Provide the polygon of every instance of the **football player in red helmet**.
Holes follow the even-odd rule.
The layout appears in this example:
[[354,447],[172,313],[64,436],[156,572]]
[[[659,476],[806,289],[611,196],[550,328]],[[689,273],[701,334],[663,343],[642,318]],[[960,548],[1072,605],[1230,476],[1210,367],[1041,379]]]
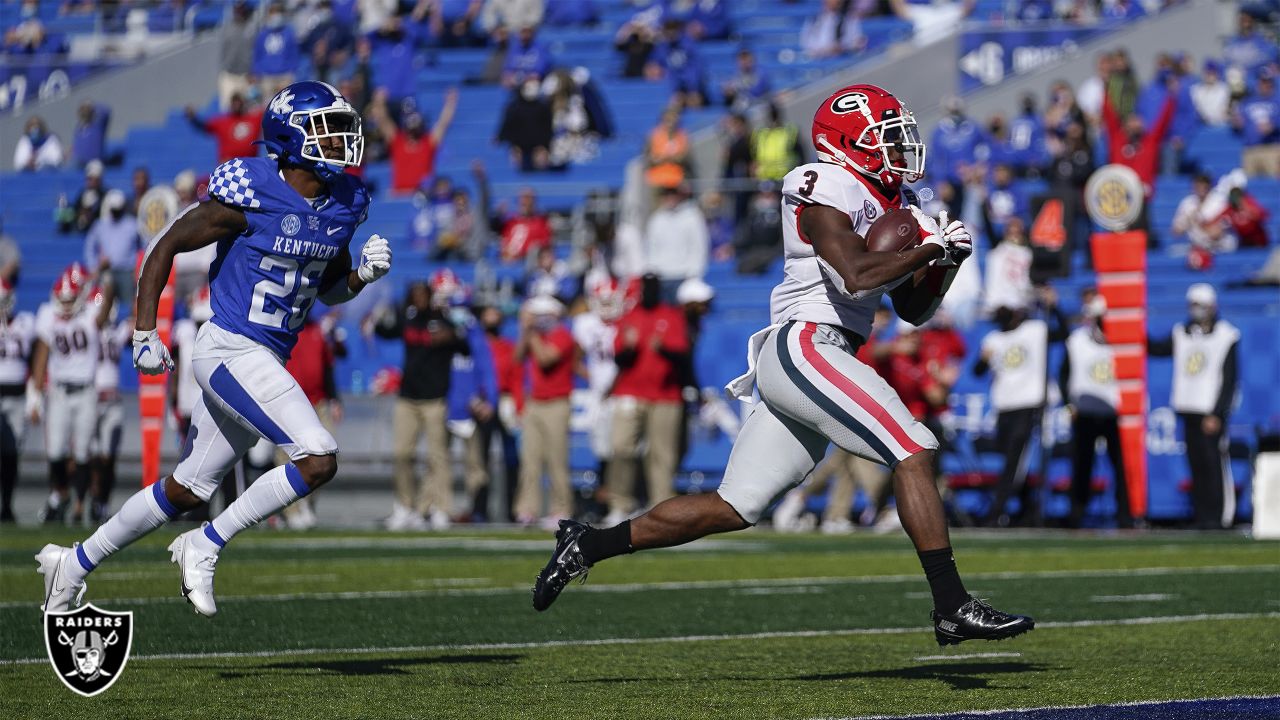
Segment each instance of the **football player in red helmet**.
[[[710,534],[744,529],[759,521],[775,498],[805,480],[833,442],[845,451],[891,468],[900,519],[916,548],[933,594],[935,639],[944,645],[975,639],[997,640],[1024,633],[1035,626],[1031,618],[1005,613],[967,594],[953,559],[945,515],[932,470],[938,439],[912,416],[894,390],[854,354],[870,334],[872,317],[887,294],[899,316],[917,326],[933,315],[955,267],[972,253],[972,239],[962,223],[928,217],[906,199],[903,184],[923,177],[926,153],[913,117],[900,100],[880,87],[861,84],[844,87],[823,101],[813,117],[812,140],[820,162],[801,165],[784,176],[782,190],[784,277],[771,295],[771,325],[750,338],[748,371],[726,388],[739,398],[756,400],[735,442],[718,491],[668,499],[632,520],[601,530],[571,520],[561,521],[555,551],[535,582],[533,604],[540,612],[550,606],[571,579],[583,576],[595,562],[638,550],[679,545]],[[909,206],[920,226],[918,243],[893,252],[869,251],[865,235],[877,218]]]

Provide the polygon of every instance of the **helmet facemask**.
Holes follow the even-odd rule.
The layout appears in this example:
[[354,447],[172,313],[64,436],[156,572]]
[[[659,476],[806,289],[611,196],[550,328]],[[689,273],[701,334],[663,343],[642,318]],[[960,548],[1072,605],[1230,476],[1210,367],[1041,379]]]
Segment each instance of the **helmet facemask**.
[[[855,143],[860,147],[879,154],[883,162],[883,169],[898,175],[908,182],[916,182],[924,176],[926,157],[926,147],[920,136],[919,131],[912,114],[904,109],[905,115],[886,119],[867,127]],[[889,152],[892,148],[898,156],[896,163]]]
[[362,162],[364,145],[361,118],[347,102],[341,101],[335,105],[315,110],[302,110],[291,113],[288,124],[303,135],[301,158],[328,166],[339,172],[342,168],[359,166]]

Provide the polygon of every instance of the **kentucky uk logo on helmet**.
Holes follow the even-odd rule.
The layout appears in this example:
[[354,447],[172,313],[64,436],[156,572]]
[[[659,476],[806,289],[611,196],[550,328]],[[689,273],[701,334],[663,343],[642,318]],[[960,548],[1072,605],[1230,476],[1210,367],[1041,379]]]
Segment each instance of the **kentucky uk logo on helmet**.
[[118,679],[126,664],[131,650],[133,622],[133,612],[105,612],[90,603],[68,613],[46,613],[44,627],[47,652],[56,674],[68,688],[81,695],[90,697],[104,692]]

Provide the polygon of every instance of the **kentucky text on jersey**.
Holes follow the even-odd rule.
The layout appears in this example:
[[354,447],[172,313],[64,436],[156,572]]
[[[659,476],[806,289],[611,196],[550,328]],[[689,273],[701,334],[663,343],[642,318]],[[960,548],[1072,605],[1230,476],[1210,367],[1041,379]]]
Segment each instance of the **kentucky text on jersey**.
[[292,239],[276,236],[273,252],[291,255],[303,255],[326,260],[336,258],[340,247],[313,241]]
[[249,227],[239,236],[220,242],[210,272],[212,324],[261,344],[283,359],[291,354],[297,334],[316,299],[324,289],[320,286],[330,262],[347,252],[357,226],[366,219],[369,196],[360,179],[340,173],[327,185],[328,196],[308,201],[281,177],[276,162],[269,158],[237,158],[220,165],[210,178],[209,193],[220,202],[243,211]]

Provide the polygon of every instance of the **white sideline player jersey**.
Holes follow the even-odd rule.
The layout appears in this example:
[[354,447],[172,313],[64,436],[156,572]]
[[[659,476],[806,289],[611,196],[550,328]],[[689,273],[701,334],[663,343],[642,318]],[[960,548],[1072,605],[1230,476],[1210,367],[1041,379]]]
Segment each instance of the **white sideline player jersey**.
[[95,387],[100,393],[118,391],[120,382],[120,368],[123,349],[132,343],[132,326],[127,322],[122,322],[116,325],[109,325],[101,330],[98,361],[95,377]]
[[1092,330],[1082,327],[1074,330],[1066,340],[1066,347],[1070,360],[1070,370],[1068,378],[1068,401],[1086,415],[1115,414],[1120,404],[1120,393],[1115,372],[1114,349],[1109,343],[1097,341]]
[[92,303],[86,303],[70,318],[62,316],[50,302],[40,305],[36,317],[36,334],[49,348],[47,376],[51,382],[68,384],[87,385],[94,383],[99,357],[100,335],[97,323],[97,307]]
[[30,313],[22,312],[5,321],[0,319],[0,385],[20,385],[26,382],[28,375],[28,365],[31,349],[35,336],[35,317]]
[[1043,404],[1046,398],[1048,325],[1042,320],[1028,318],[1011,331],[993,331],[982,339],[982,352],[989,355],[989,363],[994,374],[990,394],[992,406],[997,412],[1037,407]]
[[843,327],[865,338],[869,336],[873,317],[884,293],[904,281],[909,275],[876,289],[859,293],[857,300],[842,293],[843,281],[825,266],[798,227],[799,214],[806,206],[823,205],[843,211],[851,218],[854,231],[864,236],[872,225],[887,209],[906,207],[901,197],[891,201],[884,199],[872,190],[863,179],[844,167],[828,163],[809,163],[795,168],[784,177],[782,188],[782,225],[784,256],[784,278],[771,294],[771,324],[778,324],[790,321],[807,321]]
[[588,312],[573,317],[572,334],[576,342],[584,351],[588,377],[588,386],[593,395],[602,396],[610,389],[617,375],[617,366],[614,360],[614,346],[617,326],[603,322],[595,313]]
[[186,317],[174,323],[171,336],[172,344],[177,349],[176,385],[176,408],[183,417],[190,418],[200,397],[201,390],[197,384],[192,366],[192,357],[194,353],[198,328],[195,322]]

